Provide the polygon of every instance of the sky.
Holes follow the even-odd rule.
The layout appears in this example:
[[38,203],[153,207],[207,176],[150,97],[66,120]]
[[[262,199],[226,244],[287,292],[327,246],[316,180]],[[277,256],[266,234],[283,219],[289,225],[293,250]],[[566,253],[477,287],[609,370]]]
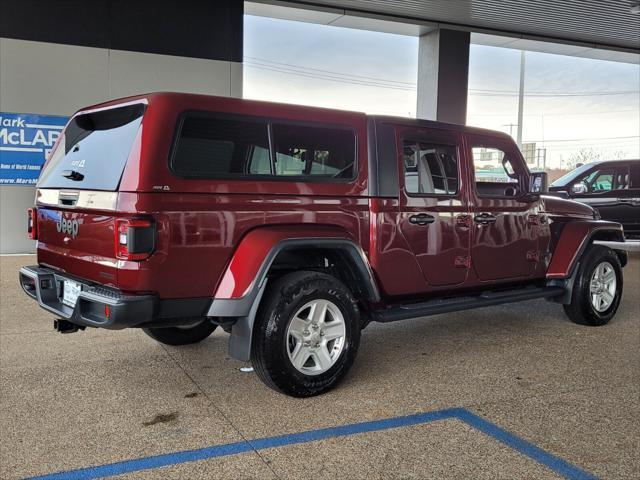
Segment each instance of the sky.
[[[245,15],[244,62],[244,97],[248,98],[412,117],[416,116],[416,92],[418,37],[397,35]],[[547,167],[568,167],[580,149],[590,150],[600,159],[640,157],[640,66],[636,65],[526,51],[523,142],[535,141],[537,148],[547,148]],[[520,60],[520,50],[476,45],[471,45],[469,68],[468,124],[516,134],[517,113]]]

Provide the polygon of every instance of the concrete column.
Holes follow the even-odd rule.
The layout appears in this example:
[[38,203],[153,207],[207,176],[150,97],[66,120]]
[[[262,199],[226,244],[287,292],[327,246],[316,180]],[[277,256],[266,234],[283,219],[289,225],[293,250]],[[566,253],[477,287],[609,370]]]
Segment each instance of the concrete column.
[[[67,0],[63,2],[43,2],[36,0],[0,0],[0,112],[26,113],[68,116],[81,107],[120,97],[155,91],[174,91],[226,96],[242,97],[243,2],[239,0],[218,0],[214,2],[203,2],[199,0],[155,0],[151,9],[145,2]],[[26,209],[33,206],[35,195],[34,186],[0,186],[0,254],[34,252],[35,242],[26,238]]]
[[462,31],[438,29],[420,37],[419,42],[417,92],[417,118],[435,120],[460,124],[466,124],[470,33]]

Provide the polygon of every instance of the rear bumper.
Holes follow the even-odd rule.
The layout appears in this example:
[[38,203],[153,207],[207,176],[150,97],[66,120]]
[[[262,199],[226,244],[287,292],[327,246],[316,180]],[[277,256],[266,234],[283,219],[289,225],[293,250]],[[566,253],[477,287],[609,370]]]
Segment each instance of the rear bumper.
[[[36,300],[41,307],[63,319],[78,325],[111,329],[119,329],[153,323],[155,316],[159,299],[152,295],[125,295],[119,291],[66,276],[54,270],[35,266],[21,268],[19,274],[20,284],[27,295]],[[71,280],[82,285],[82,289],[74,308],[62,303],[62,292],[64,280]]]

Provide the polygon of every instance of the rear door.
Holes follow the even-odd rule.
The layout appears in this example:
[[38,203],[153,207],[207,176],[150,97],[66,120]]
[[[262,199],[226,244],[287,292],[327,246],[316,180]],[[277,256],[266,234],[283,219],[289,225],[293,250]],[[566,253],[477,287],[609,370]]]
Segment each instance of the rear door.
[[465,166],[461,159],[461,135],[457,132],[443,130],[415,128],[398,128],[397,140],[399,151],[400,204],[399,227],[403,235],[415,254],[427,283],[433,286],[459,285],[466,281],[469,268],[470,225],[464,186]]
[[622,206],[620,213],[621,222],[625,231],[625,235],[636,238],[640,236],[640,161],[634,161],[630,167],[629,185],[621,191],[619,196]]
[[38,260],[40,264],[51,266],[74,276],[108,285],[117,285],[117,260],[115,256],[115,221],[119,183],[139,131],[145,106],[139,103],[121,107],[104,109],[75,116],[66,127],[52,156],[46,164],[37,185],[38,229]]
[[536,227],[541,220],[539,213],[539,198],[533,201],[525,195],[528,181],[528,171],[521,155],[513,142],[500,138],[474,134],[466,134],[468,154],[474,170],[472,174],[471,213],[473,220],[473,234],[471,242],[471,255],[473,267],[478,278],[483,281],[508,280],[528,277],[535,274],[537,263],[542,260],[538,243],[541,234]]

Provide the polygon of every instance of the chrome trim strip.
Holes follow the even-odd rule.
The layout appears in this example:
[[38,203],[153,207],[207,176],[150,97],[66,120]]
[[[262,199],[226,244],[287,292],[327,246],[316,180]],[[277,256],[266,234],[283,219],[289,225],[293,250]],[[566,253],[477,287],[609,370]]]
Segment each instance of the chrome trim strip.
[[[53,206],[71,209],[78,208],[98,210],[115,211],[117,206],[118,192],[98,191],[83,190],[75,191],[60,189],[37,189],[36,198],[36,206]],[[60,203],[61,198],[72,198],[77,195],[77,201],[72,205],[64,205]]]
[[36,204],[43,205],[57,206],[59,201],[59,190],[55,189],[56,190],[50,189],[37,189],[36,196]]
[[594,244],[602,245],[616,250],[622,250],[630,252],[640,252],[640,240],[627,240],[623,242],[612,241],[594,240]]

